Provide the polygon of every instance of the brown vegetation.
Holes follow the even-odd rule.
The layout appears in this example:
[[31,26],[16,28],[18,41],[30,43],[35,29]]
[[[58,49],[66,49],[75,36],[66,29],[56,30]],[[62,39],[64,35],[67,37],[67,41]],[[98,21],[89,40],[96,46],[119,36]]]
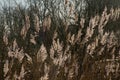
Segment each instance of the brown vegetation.
[[[111,8],[109,12],[107,7],[104,8],[104,10],[101,15],[97,14],[94,16],[90,17],[89,21],[86,17],[75,16],[78,14],[72,14],[75,11],[70,10],[71,14],[69,16],[69,17],[73,16],[73,19],[66,19],[68,18],[63,19],[62,15],[58,15],[53,13],[47,13],[47,15],[40,15],[43,13],[39,13],[39,8],[34,5],[33,7],[32,5],[27,9],[23,9],[19,7],[11,12],[9,10],[9,15],[7,14],[3,14],[6,16],[1,16],[1,23],[4,22],[4,24],[0,24],[0,29],[1,27],[0,34],[0,71],[0,79],[3,80],[118,80],[120,77],[120,36],[119,38],[120,31],[116,31],[116,32],[109,30],[105,30],[108,25],[111,21],[113,23],[117,21],[119,24],[120,16],[120,9],[118,8],[115,9]],[[65,0],[66,2],[65,1],[66,9],[68,2],[69,4],[69,0]],[[9,18],[6,17],[8,16]]]

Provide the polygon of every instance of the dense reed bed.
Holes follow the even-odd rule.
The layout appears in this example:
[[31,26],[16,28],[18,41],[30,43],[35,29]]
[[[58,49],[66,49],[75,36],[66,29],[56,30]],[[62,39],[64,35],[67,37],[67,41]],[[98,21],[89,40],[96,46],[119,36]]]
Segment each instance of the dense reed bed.
[[[8,7],[10,8],[4,8],[0,14],[0,19],[1,17],[0,24],[0,80],[119,80],[120,76],[120,30],[113,30],[109,27],[118,26],[120,22],[120,8],[113,9],[112,7],[108,12],[108,7],[105,7],[101,15],[100,14],[90,17],[90,19],[82,15],[81,17],[74,13],[74,7],[70,7],[66,10],[70,13],[66,15],[58,15],[58,13],[54,14],[54,12],[50,13],[51,10],[46,13],[42,13],[38,6],[34,6],[31,4],[27,9],[22,7],[19,5],[14,8]],[[66,8],[68,4],[65,1]]]

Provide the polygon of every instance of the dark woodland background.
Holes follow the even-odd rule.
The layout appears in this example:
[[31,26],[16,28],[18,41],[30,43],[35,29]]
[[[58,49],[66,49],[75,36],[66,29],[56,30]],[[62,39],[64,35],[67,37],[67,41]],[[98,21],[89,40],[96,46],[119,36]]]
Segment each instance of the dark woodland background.
[[0,80],[119,80],[120,78],[120,0],[26,0],[26,5],[22,6],[22,5],[15,2],[15,6],[8,6],[7,4],[3,6],[0,11]]

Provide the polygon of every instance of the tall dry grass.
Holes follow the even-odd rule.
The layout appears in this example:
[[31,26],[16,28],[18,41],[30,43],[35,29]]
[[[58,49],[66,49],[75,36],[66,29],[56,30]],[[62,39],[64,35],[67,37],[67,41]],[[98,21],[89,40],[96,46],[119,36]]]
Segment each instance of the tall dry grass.
[[[116,21],[119,20],[120,16],[120,9],[111,9],[110,13],[107,13],[107,8],[105,8],[102,14],[103,15],[97,15],[93,17],[91,17],[88,25],[86,27],[86,20],[85,18],[81,18],[81,19],[78,26],[76,22],[72,27],[72,25],[68,23],[62,22],[61,27],[55,27],[57,23],[55,24],[52,16],[46,16],[42,23],[40,23],[39,15],[35,14],[31,14],[27,13],[21,14],[22,18],[17,17],[17,20],[13,20],[12,30],[13,32],[9,32],[4,29],[4,34],[2,35],[2,39],[0,45],[4,48],[0,48],[0,53],[2,54],[0,57],[0,76],[1,80],[118,80],[120,77],[120,65],[119,61],[120,55],[120,47],[119,40],[117,36],[118,32],[117,33],[112,31],[110,32],[104,30],[104,27],[106,27],[107,23],[112,20]],[[17,21],[22,21],[20,25],[19,23],[16,24]],[[2,26],[5,26],[10,25],[6,23]],[[66,0],[66,4],[67,4],[67,0]],[[7,20],[3,21],[6,22]],[[23,26],[20,28],[18,27]],[[14,33],[15,30],[16,33]]]

